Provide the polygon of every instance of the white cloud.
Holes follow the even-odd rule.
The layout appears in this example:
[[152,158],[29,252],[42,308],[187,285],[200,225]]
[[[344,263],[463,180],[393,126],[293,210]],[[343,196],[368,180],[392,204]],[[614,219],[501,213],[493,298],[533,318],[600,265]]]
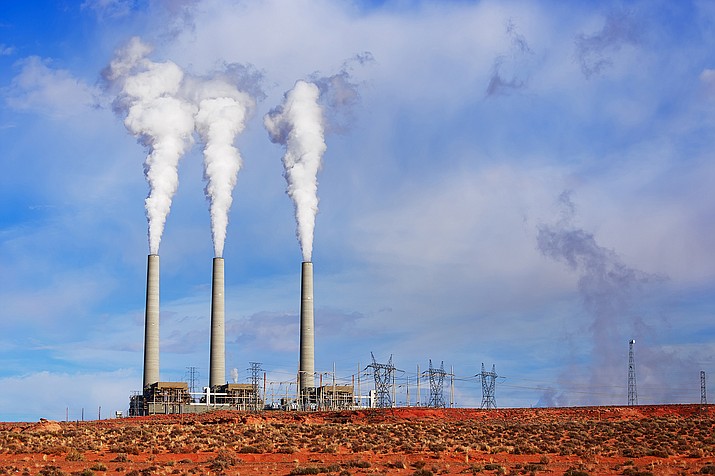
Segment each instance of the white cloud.
[[89,9],[95,12],[95,13],[99,18],[110,19],[124,17],[130,14],[137,0],[85,0],[81,5],[81,9]]
[[86,112],[97,104],[100,93],[98,89],[73,76],[69,71],[60,69],[52,69],[50,60],[31,55],[17,63],[21,70],[13,79],[9,87],[5,88],[2,92],[8,105],[16,110],[31,111],[59,118],[77,115]]
[[15,53],[15,47],[0,43],[0,56],[9,56]]

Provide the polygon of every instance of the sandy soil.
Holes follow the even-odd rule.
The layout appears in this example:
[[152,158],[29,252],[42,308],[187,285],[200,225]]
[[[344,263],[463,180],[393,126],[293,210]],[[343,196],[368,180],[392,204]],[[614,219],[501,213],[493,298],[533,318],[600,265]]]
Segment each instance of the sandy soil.
[[261,412],[218,412],[202,415],[174,415],[82,422],[0,423],[0,474],[59,475],[166,475],[170,474],[283,475],[314,474],[354,475],[519,474],[597,475],[601,474],[648,475],[715,474],[715,406],[669,405],[661,406],[568,408],[564,409],[504,409],[496,410],[403,408],[395,409],[309,413]]

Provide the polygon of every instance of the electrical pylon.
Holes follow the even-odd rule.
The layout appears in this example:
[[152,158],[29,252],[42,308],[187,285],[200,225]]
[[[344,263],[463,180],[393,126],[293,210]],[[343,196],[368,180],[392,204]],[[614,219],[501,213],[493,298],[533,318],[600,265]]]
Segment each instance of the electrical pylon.
[[199,376],[199,372],[195,366],[186,367],[185,381],[186,379],[189,389],[190,394],[196,393],[196,388]]
[[261,370],[261,363],[257,362],[250,362],[249,370],[251,374],[251,382],[252,390],[250,398],[250,403],[251,409],[255,411],[259,411],[260,409],[259,388],[260,374]]
[[429,370],[427,371],[430,382],[430,394],[428,406],[435,408],[445,408],[445,403],[443,393],[443,384],[446,373],[444,369],[444,364],[443,360],[439,369],[433,367],[431,359],[430,360]]
[[495,390],[495,386],[497,375],[495,370],[495,366],[493,363],[492,372],[486,372],[485,370],[484,363],[482,363],[481,372],[475,376],[480,377],[482,384],[482,396],[483,394],[481,408],[492,409],[496,409]]
[[629,341],[629,354],[628,377],[628,406],[638,405],[637,391],[636,380],[636,375],[634,357],[634,348],[635,340],[633,339]]
[[373,370],[375,384],[376,402],[376,406],[379,408],[389,408],[393,406],[393,402],[391,394],[391,389],[394,385],[394,374],[395,368],[392,362],[392,354],[390,357],[387,364],[378,363],[375,358],[373,353],[371,352],[373,363],[367,366],[367,368],[372,368]]

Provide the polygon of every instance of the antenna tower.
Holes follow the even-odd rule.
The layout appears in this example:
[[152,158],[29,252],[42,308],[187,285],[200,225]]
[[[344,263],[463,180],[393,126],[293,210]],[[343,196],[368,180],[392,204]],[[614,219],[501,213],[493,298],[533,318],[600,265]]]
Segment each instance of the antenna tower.
[[634,348],[635,340],[633,339],[629,341],[629,355],[628,378],[628,406],[638,405],[637,391],[636,382],[636,377],[634,357]]
[[496,379],[498,376],[496,373],[494,363],[491,372],[486,372],[485,369],[483,362],[481,368],[481,372],[475,376],[480,377],[482,384],[482,396],[483,394],[481,408],[492,409],[496,409],[495,390]]
[[701,394],[701,398],[700,402],[702,406],[707,404],[706,391],[706,375],[705,371],[700,371]]
[[248,370],[250,371],[251,378],[251,382],[252,390],[250,398],[250,407],[255,411],[260,411],[259,390],[260,373],[263,369],[261,367],[261,363],[257,362],[249,362],[250,366]]
[[186,367],[185,380],[188,384],[190,393],[196,393],[196,388],[199,377],[199,373],[196,366],[189,366],[191,367]]
[[391,385],[394,386],[394,374],[395,368],[392,362],[392,354],[387,364],[382,364],[377,362],[372,351],[371,353],[373,363],[367,366],[367,368],[372,368],[375,382],[376,404],[378,408],[388,408],[393,406],[393,403],[390,389]]
[[436,408],[445,408],[445,403],[443,393],[443,384],[446,373],[444,369],[444,365],[443,360],[439,369],[433,367],[431,358],[428,372],[430,383],[430,394],[428,406]]

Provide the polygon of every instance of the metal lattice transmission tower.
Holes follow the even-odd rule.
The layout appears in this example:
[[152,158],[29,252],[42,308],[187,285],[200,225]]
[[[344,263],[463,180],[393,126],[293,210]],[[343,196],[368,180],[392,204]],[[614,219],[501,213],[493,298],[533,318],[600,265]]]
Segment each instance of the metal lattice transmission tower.
[[485,372],[484,362],[481,366],[481,372],[475,376],[480,377],[482,385],[482,399],[481,408],[490,409],[496,409],[495,391],[497,374],[495,370],[495,366],[493,363],[492,372]]
[[628,406],[638,405],[637,391],[636,378],[635,363],[634,358],[634,348],[635,340],[633,339],[629,341],[629,353],[628,376]]
[[701,397],[700,401],[701,405],[706,405],[707,403],[706,390],[706,375],[705,371],[700,371],[700,377],[701,393]]
[[428,374],[430,383],[430,394],[428,406],[436,408],[445,408],[445,403],[443,393],[443,384],[446,373],[444,369],[444,362],[442,361],[440,368],[434,368],[430,358],[429,368],[426,373]]
[[196,393],[197,384],[200,374],[196,366],[189,366],[191,367],[186,367],[185,380],[188,384],[190,393]]
[[371,352],[373,363],[367,366],[367,368],[372,368],[373,370],[375,384],[376,402],[376,406],[379,408],[389,408],[393,406],[393,403],[391,393],[391,387],[394,386],[394,374],[395,368],[392,362],[392,354],[387,364],[378,363],[375,358],[373,353]]
[[255,411],[261,410],[260,409],[259,391],[260,373],[262,370],[261,363],[257,362],[249,362],[250,366],[248,370],[250,371],[250,375],[252,390],[250,397],[250,407]]

